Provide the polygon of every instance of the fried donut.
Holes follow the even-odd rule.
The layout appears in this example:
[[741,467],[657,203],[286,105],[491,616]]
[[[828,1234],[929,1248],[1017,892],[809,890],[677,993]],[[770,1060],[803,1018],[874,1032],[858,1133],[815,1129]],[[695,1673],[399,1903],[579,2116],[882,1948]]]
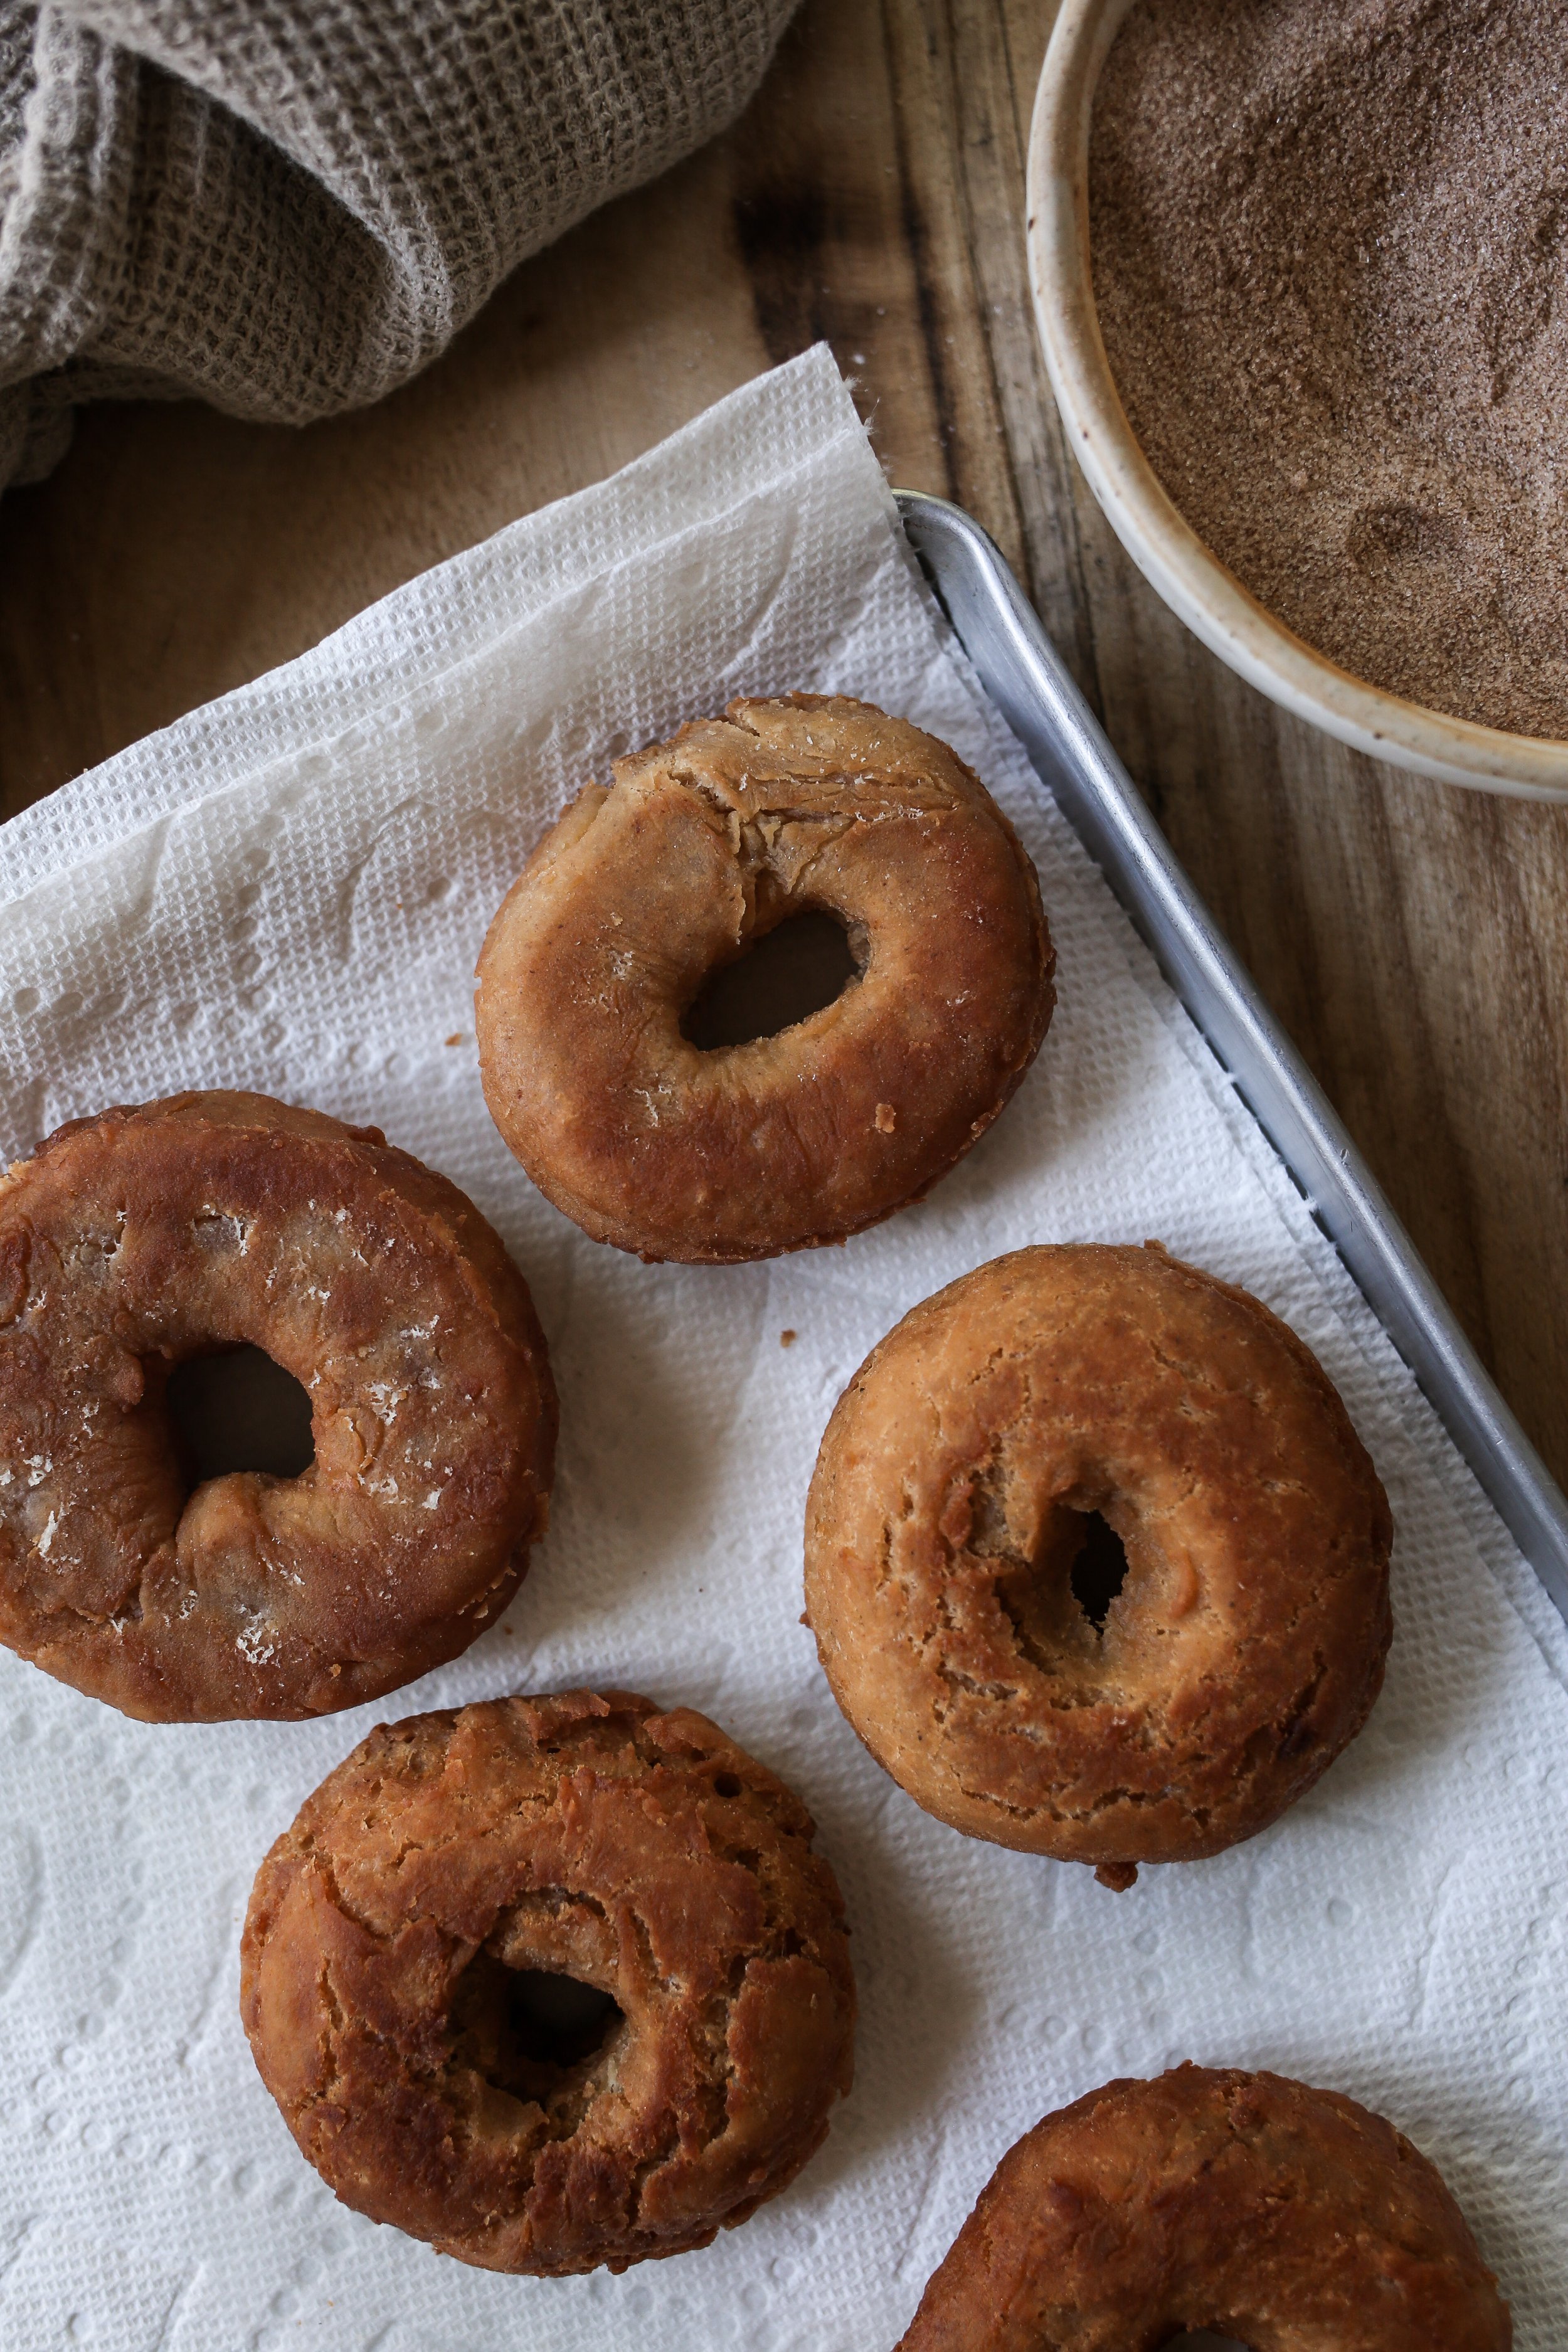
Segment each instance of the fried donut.
[[[557,1411],[543,1339],[524,1286],[494,1233],[458,1188],[367,1129],[252,1094],[206,1092],[114,1110],[63,1127],[0,1181],[0,1640],[59,1679],[144,1720],[307,1717],[375,1697],[461,1652],[510,1598],[544,1523]],[[296,1478],[237,1472],[188,1487],[165,1398],[169,1373],[184,1360],[242,1343],[258,1346],[309,1391],[315,1460]]]
[[[985,1265],[918,1307],[875,1349],[839,1400],[822,1444],[809,1495],[805,1542],[806,1609],[827,1678],[849,1721],[879,1762],[922,1807],[957,1829],[1012,1847],[1092,1864],[1109,1885],[1129,1885],[1139,1864],[1210,1856],[1266,1827],[1312,1783],[1361,1727],[1380,1688],[1391,1629],[1387,1570],[1392,1531],[1384,1492],[1334,1390],[1304,1344],[1258,1300],[1152,1245],[1029,1247]],[[1073,1591],[1087,1541],[1124,1549],[1123,1582],[1097,1624]]]
[[[485,1096],[501,1135],[541,1191],[589,1234],[652,1260],[732,1263],[840,1240],[918,1198],[961,1158],[1007,1102],[1039,1047],[1053,1008],[1052,955],[1033,866],[1012,828],[973,773],[942,742],[861,701],[795,695],[731,703],[726,717],[689,723],[671,741],[616,761],[613,789],[587,786],[541,845],[493,920],[478,965],[478,1043]],[[681,1022],[707,979],[793,915],[824,908],[845,923],[858,971],[836,1001],[775,1034],[704,1052],[682,1034]]]
[[1008,2150],[928,2287],[897,2352],[1152,2352],[1186,2330],[1210,2329],[1265,2352],[1510,2352],[1511,2320],[1461,2213],[1433,2165],[1385,2121],[1343,2096],[1275,2075],[1184,2065],[1152,2080],[1115,2080],[1043,2121]]
[[790,2181],[826,2137],[829,2106],[850,2085],[855,1998],[841,1900],[830,1867],[811,1851],[812,1820],[786,1787],[702,1716],[623,1693],[496,1700],[377,1728],[309,1800],[258,1873],[243,1937],[241,2009],[258,2067],[302,2151],[345,2203],[482,2268],[548,2275],[627,2264],[705,2245]]

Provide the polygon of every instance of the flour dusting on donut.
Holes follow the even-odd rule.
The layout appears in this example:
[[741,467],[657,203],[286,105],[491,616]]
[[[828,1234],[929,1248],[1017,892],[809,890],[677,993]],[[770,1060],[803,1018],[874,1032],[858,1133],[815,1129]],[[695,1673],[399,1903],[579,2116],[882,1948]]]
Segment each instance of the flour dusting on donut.
[[[725,717],[689,723],[672,740],[616,762],[613,788],[587,787],[540,846],[492,922],[478,966],[477,1034],[485,1095],[502,1136],[542,1192],[593,1236],[652,1259],[732,1263],[844,1239],[919,1197],[962,1157],[1010,1098],[1041,1044],[1053,1009],[1053,954],[1028,855],[979,780],[947,746],[906,722],[847,697],[793,696],[731,702]],[[704,1051],[680,1025],[706,982],[784,920],[819,909],[844,924],[858,970],[836,1001],[773,1034]]]
[[[458,1189],[370,1130],[252,1094],[206,1092],[115,1110],[64,1127],[0,1181],[0,1640],[50,1673],[136,1717],[158,1720],[309,1717],[374,1698],[464,1650],[512,1595],[545,1519],[557,1412],[545,1347],[526,1288],[495,1234]],[[315,1459],[296,1477],[237,1471],[187,1487],[166,1400],[170,1372],[189,1360],[247,1343],[259,1348],[301,1384],[310,1398]]]
[[897,2352],[1146,2352],[1190,2331],[1209,2331],[1266,2352],[1510,2352],[1512,2321],[1460,2210],[1435,2167],[1385,2120],[1342,2095],[1271,2074],[1185,2065],[1152,2080],[1115,2080],[1043,2121],[1008,2150],[928,2287]]
[[[972,1836],[1092,1865],[1108,1885],[1124,1889],[1142,1863],[1201,1859],[1263,1829],[1311,1785],[1361,1727],[1381,1685],[1391,1629],[1387,1568],[1393,1530],[1383,1488],[1333,1388],[1304,1344],[1258,1300],[1159,1249],[1079,1244],[1027,1248],[985,1265],[912,1310],[873,1352],[841,1398],[825,1434],[807,1503],[806,1606],[826,1674],[850,1722],[886,1769],[929,1811]],[[1083,1570],[1097,1549],[1121,1570],[1085,1598]]]
[[811,1851],[812,1820],[786,1786],[701,1715],[624,1693],[495,1700],[377,1728],[313,1795],[258,1872],[243,1939],[241,2008],[258,2066],[302,2151],[345,2202],[473,2264],[501,2271],[558,2275],[679,2252],[708,2242],[787,2184],[826,2136],[830,2107],[850,2087],[855,1997],[841,1899],[829,1865]]

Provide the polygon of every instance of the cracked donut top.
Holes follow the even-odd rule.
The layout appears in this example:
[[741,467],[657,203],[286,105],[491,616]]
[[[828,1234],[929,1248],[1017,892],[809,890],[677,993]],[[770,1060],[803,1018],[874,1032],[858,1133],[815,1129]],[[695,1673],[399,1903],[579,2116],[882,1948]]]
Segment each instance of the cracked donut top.
[[[588,786],[542,844],[493,921],[479,963],[478,1034],[486,1099],[508,1144],[548,1198],[595,1237],[655,1259],[735,1262],[844,1238],[919,1196],[964,1153],[1008,1100],[1037,1050],[1051,1015],[1053,958],[1033,867],[1012,828],[973,772],[936,738],[851,698],[795,696],[731,703],[726,717],[690,723],[670,741],[616,762],[614,787]],[[809,912],[842,925],[854,970],[837,998],[773,1034],[705,1048],[682,1026],[708,981],[793,918]]]
[[1305,1346],[1258,1301],[1159,1249],[1087,1245],[1028,1248],[984,1265],[913,1310],[873,1352],[838,1402],[822,1445],[806,1509],[806,1599],[823,1666],[849,1720],[879,1761],[924,1808],[958,1829],[1006,1845],[1093,1864],[1111,1885],[1130,1885],[1138,1864],[1211,1855],[1265,1827],[1315,1780],[1360,1728],[1380,1687],[1391,1626],[1387,1571],[1392,1529],[1384,1490],[1332,1386]]
[[[513,1593],[545,1517],[556,1426],[555,1393],[529,1294],[497,1236],[458,1189],[368,1130],[250,1094],[204,1093],[108,1112],[64,1128],[0,1181],[0,1639],[52,1674],[136,1717],[163,1720],[315,1715],[376,1696],[465,1649]],[[193,1483],[169,1412],[169,1375],[190,1360],[249,1343],[300,1382],[309,1398],[314,1459],[296,1476],[240,1470]]]
[[898,2352],[1142,2352],[1189,2330],[1207,2330],[1268,2352],[1510,2352],[1510,2317],[1460,2210],[1434,2166],[1386,2121],[1344,2096],[1274,2075],[1184,2065],[1153,2080],[1115,2080],[1043,2121],[1006,2153],[928,2288]]
[[841,1900],[829,1867],[811,1851],[811,1818],[785,1786],[703,1717],[628,1694],[500,1699],[379,1728],[317,1790],[258,1873],[243,1939],[242,2013],[258,2068],[302,2150],[345,2202],[477,2265],[515,2273],[569,2273],[702,2246],[787,2183],[826,2137],[829,2106],[850,2084],[855,2000]]

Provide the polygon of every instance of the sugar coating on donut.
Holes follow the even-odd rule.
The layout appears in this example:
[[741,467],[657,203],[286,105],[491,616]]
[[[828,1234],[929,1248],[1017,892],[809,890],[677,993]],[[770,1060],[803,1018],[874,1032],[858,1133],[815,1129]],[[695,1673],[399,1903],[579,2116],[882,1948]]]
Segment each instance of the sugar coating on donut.
[[[914,1309],[874,1351],[841,1397],[824,1438],[808,1499],[805,1543],[806,1608],[826,1674],[850,1722],[883,1766],[927,1810],[970,1835],[1098,1866],[1111,1885],[1131,1884],[1136,1864],[1209,1856],[1263,1828],[1310,1786],[1360,1728],[1380,1687],[1391,1629],[1387,1567],[1393,1530],[1384,1490],[1335,1391],[1307,1348],[1258,1300],[1160,1250],[1083,1244],[1027,1248],[984,1265]],[[1097,1624],[1074,1596],[1071,1572],[1095,1513],[1124,1547],[1125,1580]]]
[[[979,779],[944,743],[852,698],[795,695],[731,702],[725,716],[688,724],[672,740],[616,762],[614,788],[588,787],[545,839],[495,917],[478,964],[477,1034],[486,1099],[504,1138],[542,1192],[593,1236],[651,1258],[731,1263],[843,1239],[920,1196],[969,1149],[1011,1097],[1042,1042],[1053,1005],[1053,957],[1033,866]],[[707,980],[782,921],[822,908],[845,925],[858,969],[837,999],[775,1034],[706,1051],[682,1034],[681,1021]]]
[[[831,2104],[850,2086],[855,1998],[841,1900],[829,1866],[811,1851],[811,1817],[785,1786],[702,1716],[622,1692],[496,1700],[379,1728],[317,1790],[258,1873],[243,1937],[241,2007],[257,2063],[300,2147],[346,2204],[489,2269],[559,2275],[705,2245],[787,2184],[825,2137]],[[616,2006],[599,2046],[552,2049],[519,2022],[515,1996],[524,1970],[598,1988]]]
[[926,2291],[897,2352],[1141,2352],[1187,2330],[1209,2330],[1271,2352],[1510,2352],[1512,2323],[1462,2214],[1434,2166],[1387,2122],[1342,2095],[1278,2076],[1185,2065],[1151,2081],[1116,2080],[1044,2120],[1006,2153]]
[[[544,1523],[557,1418],[545,1345],[526,1289],[496,1234],[458,1188],[368,1130],[250,1094],[206,1092],[112,1111],[64,1127],[0,1181],[0,1639],[50,1673],[136,1717],[162,1720],[316,1715],[377,1696],[464,1649],[508,1601]],[[259,1347],[307,1390],[315,1459],[297,1478],[239,1471],[186,1488],[165,1397],[170,1371],[187,1359],[243,1342]]]

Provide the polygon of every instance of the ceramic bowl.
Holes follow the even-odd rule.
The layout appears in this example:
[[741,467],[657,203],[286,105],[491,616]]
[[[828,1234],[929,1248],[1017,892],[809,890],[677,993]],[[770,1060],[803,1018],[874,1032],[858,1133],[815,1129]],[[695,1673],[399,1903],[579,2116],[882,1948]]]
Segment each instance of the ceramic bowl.
[[1132,0],[1063,0],[1046,57],[1034,110],[1028,164],[1028,247],[1037,320],[1049,376],[1073,451],[1119,539],[1162,598],[1213,652],[1274,700],[1359,751],[1434,779],[1537,800],[1568,801],[1568,742],[1521,736],[1458,719],[1380,690],[1315,651],[1255,598],[1198,538],[1166,494],[1131,429],[1116,388],[1100,330],[1090,278],[1087,157],[1091,109],[1100,71]]

